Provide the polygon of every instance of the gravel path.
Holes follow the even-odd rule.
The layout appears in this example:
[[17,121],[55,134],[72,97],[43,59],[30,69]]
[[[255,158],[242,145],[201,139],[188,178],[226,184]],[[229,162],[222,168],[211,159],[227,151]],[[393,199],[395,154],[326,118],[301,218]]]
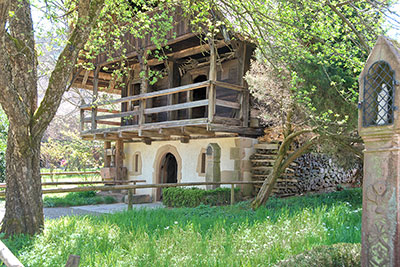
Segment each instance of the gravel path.
[[[114,204],[109,204],[93,205],[70,207],[64,207],[44,208],[44,213],[45,219],[52,219],[61,217],[65,216],[78,215],[85,215],[89,214],[96,215],[107,214],[127,210],[127,204],[121,203],[116,203]],[[160,201],[155,203],[136,204],[132,206],[134,209],[138,209],[147,208],[147,209],[162,208],[164,207]],[[4,217],[5,209],[4,204],[4,200],[0,204],[0,221]]]

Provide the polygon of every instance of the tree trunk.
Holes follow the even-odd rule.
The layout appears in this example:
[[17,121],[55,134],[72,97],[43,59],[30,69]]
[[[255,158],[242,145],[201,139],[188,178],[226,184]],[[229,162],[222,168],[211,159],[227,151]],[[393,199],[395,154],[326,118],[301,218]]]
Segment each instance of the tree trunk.
[[16,138],[14,128],[19,126],[10,124],[7,147],[6,158],[7,162],[6,171],[7,175],[6,202],[6,212],[4,217],[1,231],[5,233],[7,237],[11,235],[24,233],[32,235],[40,231],[43,227],[44,220],[40,173],[40,139],[29,142],[29,137],[23,138]]

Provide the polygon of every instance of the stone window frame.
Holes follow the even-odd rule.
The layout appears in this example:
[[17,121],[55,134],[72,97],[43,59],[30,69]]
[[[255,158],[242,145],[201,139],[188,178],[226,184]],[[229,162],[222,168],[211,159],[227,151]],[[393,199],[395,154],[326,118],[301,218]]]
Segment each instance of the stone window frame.
[[[206,148],[202,148],[198,156],[197,163],[196,171],[200,177],[205,177],[206,175],[207,162],[206,153]],[[202,165],[204,159],[204,172],[202,172]],[[204,158],[203,156],[204,154]]]
[[132,164],[132,171],[131,173],[136,176],[142,174],[142,161],[141,152],[139,151],[137,151],[133,153]]

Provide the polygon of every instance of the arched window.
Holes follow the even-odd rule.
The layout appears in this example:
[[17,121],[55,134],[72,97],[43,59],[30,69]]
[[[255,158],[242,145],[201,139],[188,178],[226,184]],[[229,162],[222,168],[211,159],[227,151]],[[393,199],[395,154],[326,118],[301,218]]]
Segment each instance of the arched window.
[[384,61],[376,61],[369,69],[364,78],[363,107],[363,127],[372,126],[379,126],[392,124],[394,116],[393,112],[395,108],[394,104],[395,74],[388,63]]

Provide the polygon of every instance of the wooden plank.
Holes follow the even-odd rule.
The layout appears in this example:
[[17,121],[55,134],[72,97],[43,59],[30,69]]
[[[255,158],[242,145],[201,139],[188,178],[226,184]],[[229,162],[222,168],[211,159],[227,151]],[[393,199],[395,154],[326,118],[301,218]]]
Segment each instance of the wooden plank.
[[149,108],[144,110],[144,114],[150,114],[164,112],[184,109],[197,107],[206,106],[208,105],[209,100],[205,99],[206,100],[202,100],[184,103],[167,106],[153,108]]
[[86,172],[51,172],[41,173],[41,176],[60,175],[79,175],[96,174],[100,174],[100,171],[88,171]]
[[[200,88],[208,86],[210,83],[210,81],[203,81],[205,82],[201,82],[182,86],[174,88],[147,93],[143,93],[138,95],[126,97],[118,99],[110,100],[109,101],[96,104],[96,106],[101,106],[114,104],[132,101],[152,98],[167,95],[172,94],[189,91]],[[82,109],[83,108],[93,107],[93,104],[86,104],[79,107]]]
[[90,70],[86,70],[82,81],[82,85],[85,86],[87,82],[89,76]]
[[[44,189],[42,190],[43,194],[58,193],[74,192],[97,191],[103,191],[124,190],[133,189],[154,188],[181,187],[193,186],[214,185],[221,185],[244,184],[254,184],[254,185],[263,183],[263,181],[227,181],[225,182],[199,182],[177,183],[155,184],[146,184],[124,185],[102,186],[88,186],[82,187],[82,186],[70,188],[56,188]],[[4,197],[6,192],[0,192],[0,197]]]
[[216,99],[216,105],[219,106],[235,109],[240,109],[241,107],[242,106],[238,103],[229,101],[222,100],[220,99]]
[[224,82],[220,81],[212,81],[212,82],[214,85],[228,89],[236,90],[237,91],[242,91],[246,89],[242,86],[237,85]]
[[240,120],[235,118],[231,118],[215,116],[214,119],[214,123],[226,125],[232,125],[237,126],[241,125],[241,124]]
[[[118,110],[111,110],[103,108],[99,108],[97,109],[98,113],[111,113],[116,114],[121,112]],[[91,107],[87,107],[85,108],[81,108],[81,110],[90,110],[90,112],[92,108]]]
[[218,124],[213,123],[208,125],[208,128],[210,131],[219,132],[233,133],[251,136],[259,136],[263,135],[263,130],[259,128],[254,128],[238,126],[230,125],[230,126]]
[[107,141],[105,142],[104,143],[104,167],[111,167],[111,159],[112,155],[110,155],[106,152],[111,149],[111,142]]
[[120,125],[120,122],[108,121],[97,121],[97,124],[107,125],[118,126]]
[[22,267],[24,266],[15,256],[7,247],[1,240],[0,243],[0,258],[3,263],[8,267]]
[[107,119],[119,118],[124,117],[134,116],[139,115],[139,111],[137,110],[133,111],[129,111],[117,113],[112,114],[108,115],[104,115],[98,116],[97,117],[98,120]]

